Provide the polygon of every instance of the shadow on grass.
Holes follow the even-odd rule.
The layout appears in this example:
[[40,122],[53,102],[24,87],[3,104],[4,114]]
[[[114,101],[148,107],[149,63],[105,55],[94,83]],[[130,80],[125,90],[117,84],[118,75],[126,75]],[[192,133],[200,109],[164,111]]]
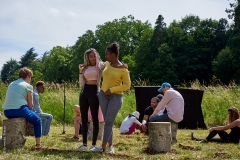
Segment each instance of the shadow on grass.
[[82,152],[74,150],[63,150],[47,148],[43,148],[39,150],[35,148],[31,148],[28,150],[33,151],[37,151],[41,154],[42,154],[47,157],[49,155],[54,155],[64,157],[65,159],[69,159],[76,158],[76,157],[80,159],[97,159],[107,157],[111,159],[111,158],[124,159],[131,159],[132,157],[128,155],[122,154],[118,154],[102,153],[90,152],[88,151]]
[[172,153],[176,153],[176,151],[177,150],[173,149],[169,152],[158,152],[154,150],[149,148],[150,147],[147,147],[143,148],[142,152],[148,154],[149,155],[162,154]]

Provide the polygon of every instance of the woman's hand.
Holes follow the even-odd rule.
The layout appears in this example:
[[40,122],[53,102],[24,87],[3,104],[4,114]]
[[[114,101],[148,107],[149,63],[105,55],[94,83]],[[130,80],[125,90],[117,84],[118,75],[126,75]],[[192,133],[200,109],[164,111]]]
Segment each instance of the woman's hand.
[[104,92],[106,96],[107,94],[107,96],[111,95],[111,92],[109,88],[108,90]]
[[213,127],[209,129],[209,132],[212,132],[214,129],[214,127]]
[[147,128],[145,124],[142,125],[142,130],[145,132],[147,132]]
[[85,64],[79,64],[79,72],[82,73],[83,73],[83,71],[86,66]]

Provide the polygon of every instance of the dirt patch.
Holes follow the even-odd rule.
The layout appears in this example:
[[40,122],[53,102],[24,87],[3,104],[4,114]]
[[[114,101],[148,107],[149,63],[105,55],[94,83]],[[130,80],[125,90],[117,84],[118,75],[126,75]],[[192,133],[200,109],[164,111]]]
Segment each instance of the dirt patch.
[[179,144],[179,147],[183,149],[197,151],[202,149],[198,148],[190,146],[185,146],[181,144]]
[[228,153],[220,152],[216,152],[213,157],[214,158],[226,158],[227,154]]
[[147,154],[152,155],[157,154],[161,154],[172,153],[176,153],[176,150],[173,149],[169,152],[158,152],[154,150],[149,148],[150,147],[145,147],[145,149],[144,147],[142,151]]

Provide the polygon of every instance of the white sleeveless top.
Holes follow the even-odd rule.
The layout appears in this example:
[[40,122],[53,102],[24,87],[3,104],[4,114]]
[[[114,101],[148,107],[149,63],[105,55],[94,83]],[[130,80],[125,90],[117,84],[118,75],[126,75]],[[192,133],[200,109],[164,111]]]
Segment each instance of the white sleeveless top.
[[97,80],[97,75],[96,66],[88,66],[86,70],[84,72],[84,76],[87,82],[88,81],[93,80]]

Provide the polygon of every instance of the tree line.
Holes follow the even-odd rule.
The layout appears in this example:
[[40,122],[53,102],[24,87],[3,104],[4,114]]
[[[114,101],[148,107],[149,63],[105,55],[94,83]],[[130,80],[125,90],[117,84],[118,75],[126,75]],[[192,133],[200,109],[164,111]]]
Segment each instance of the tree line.
[[232,81],[240,84],[240,11],[239,0],[231,4],[232,8],[225,10],[234,21],[234,24],[229,24],[228,20],[223,18],[219,20],[207,19],[200,19],[200,17],[193,15],[188,15],[179,21],[173,21],[168,27],[166,24],[162,15],[158,15],[154,28],[148,21],[144,22],[137,20],[131,15],[110,21],[97,26],[96,32],[89,30],[79,37],[74,45],[65,47],[59,46],[55,46],[49,51],[40,56],[35,52],[34,48],[30,48],[19,60],[11,59],[4,64],[1,70],[1,82],[8,83],[17,78],[18,69],[22,67],[26,66],[32,69],[34,73],[33,80],[44,80],[50,82],[62,83],[62,80],[71,82],[78,81],[78,64],[83,63],[83,56],[85,51],[90,48],[95,48],[100,54],[101,58],[105,61],[105,49],[112,42],[117,41],[120,45],[120,60],[128,64],[132,81],[140,79],[149,81],[152,85],[161,83],[167,81],[173,84],[179,84],[183,82],[189,82],[197,79],[202,83],[208,83],[214,77],[218,79],[223,83],[227,84]]

